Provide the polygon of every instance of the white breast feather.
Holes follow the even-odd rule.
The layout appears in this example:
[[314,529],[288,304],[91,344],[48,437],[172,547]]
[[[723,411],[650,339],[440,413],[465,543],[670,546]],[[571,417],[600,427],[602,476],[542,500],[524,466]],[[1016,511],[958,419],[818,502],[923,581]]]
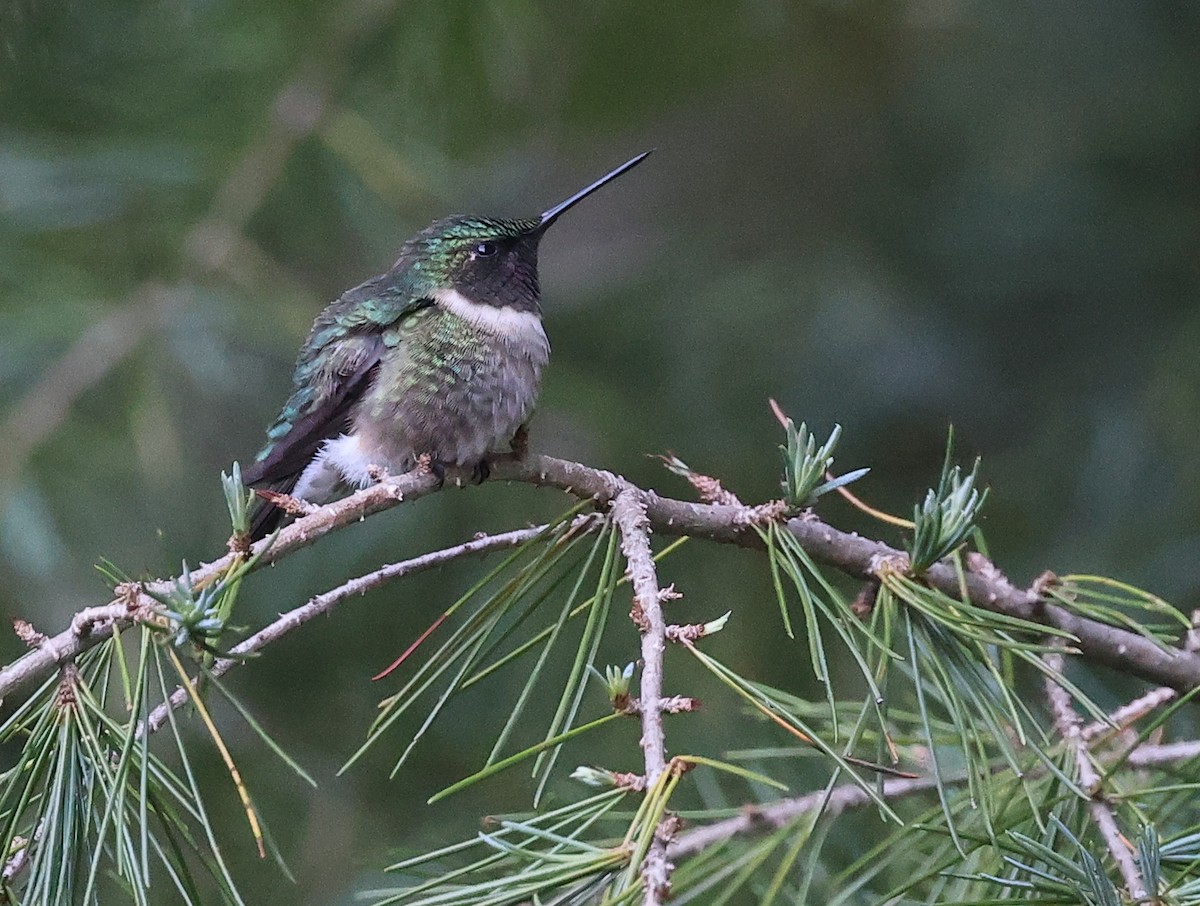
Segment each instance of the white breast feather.
[[534,312],[517,310],[511,307],[500,307],[474,302],[453,289],[442,289],[433,294],[436,303],[448,311],[495,336],[516,342],[537,345],[546,344],[546,339],[540,317]]

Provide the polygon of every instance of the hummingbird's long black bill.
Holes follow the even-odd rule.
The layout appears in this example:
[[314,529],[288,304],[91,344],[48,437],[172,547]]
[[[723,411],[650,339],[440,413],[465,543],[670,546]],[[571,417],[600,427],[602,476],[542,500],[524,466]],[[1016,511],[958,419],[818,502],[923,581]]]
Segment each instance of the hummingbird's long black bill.
[[653,151],[647,151],[638,155],[621,165],[564,201],[542,213],[538,227],[538,232],[544,231],[561,215],[588,196],[638,165],[650,155]]

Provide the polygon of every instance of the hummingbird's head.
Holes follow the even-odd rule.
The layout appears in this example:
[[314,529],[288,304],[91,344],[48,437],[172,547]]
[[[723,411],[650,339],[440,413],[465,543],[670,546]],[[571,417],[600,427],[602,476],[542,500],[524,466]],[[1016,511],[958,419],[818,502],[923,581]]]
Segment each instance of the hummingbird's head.
[[539,312],[538,246],[547,229],[565,212],[606,184],[631,169],[651,153],[645,151],[534,219],[507,220],[472,216],[455,216],[436,221],[404,245],[393,271],[406,271],[408,276],[429,292],[454,290],[472,302],[523,311]]
[[537,311],[539,292],[537,265],[537,249],[543,231],[538,220],[507,220],[468,216],[455,216],[436,221],[404,245],[396,268],[409,268],[414,277],[436,290],[454,290],[473,302],[525,311]]

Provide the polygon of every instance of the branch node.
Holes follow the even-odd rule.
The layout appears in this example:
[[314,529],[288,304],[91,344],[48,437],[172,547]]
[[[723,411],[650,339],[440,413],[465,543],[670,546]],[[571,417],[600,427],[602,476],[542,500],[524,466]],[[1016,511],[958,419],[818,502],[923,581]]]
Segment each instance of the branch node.
[[267,489],[255,489],[256,496],[281,509],[287,514],[293,516],[306,516],[311,515],[321,509],[319,506],[292,495]]
[[668,624],[665,629],[665,636],[668,640],[683,643],[693,642],[708,634],[707,624]]
[[907,575],[911,573],[911,564],[907,555],[898,551],[890,551],[886,553],[878,553],[871,556],[868,564],[867,571],[869,575],[882,579],[889,573]]
[[[685,820],[673,813],[667,813],[663,817],[655,831],[655,838],[664,845],[670,844],[685,825]],[[668,872],[674,868],[673,863],[667,863]]]
[[629,614],[631,620],[635,625],[641,634],[644,635],[649,632],[651,627],[643,606],[639,598],[635,595],[633,598]]
[[658,458],[670,472],[684,478],[695,490],[701,501],[708,504],[735,506],[739,507],[743,505],[737,496],[723,487],[719,479],[695,471],[671,452],[664,455],[655,455],[651,458]]
[[76,686],[79,681],[78,669],[73,661],[67,661],[60,669],[60,678],[56,694],[56,706],[60,708],[67,708],[72,707],[77,703]]
[[659,706],[660,710],[668,714],[686,713],[698,710],[701,704],[699,699],[689,696],[670,696],[660,699]]
[[144,591],[142,584],[138,582],[126,582],[118,585],[115,590],[115,600],[119,603],[124,605],[128,615],[131,616],[140,610]]
[[47,641],[47,636],[35,629],[29,622],[19,618],[14,618],[12,622],[14,631],[18,639],[31,648],[38,648]]
[[1030,592],[1040,601],[1045,599],[1050,589],[1059,585],[1060,581],[1057,575],[1050,570],[1046,570],[1034,580],[1030,587]]
[[869,618],[875,607],[880,586],[879,580],[872,578],[863,584],[851,605],[851,610],[855,617],[864,622]]
[[249,556],[253,543],[248,533],[235,533],[227,540],[227,550],[235,557],[243,560]]
[[644,792],[647,787],[646,780],[643,775],[629,772],[613,772],[613,779],[616,787],[627,790],[631,792]]
[[615,712],[631,716],[635,716],[641,714],[641,709],[640,700],[626,692],[612,696],[611,704]]
[[[701,701],[693,696],[665,696],[658,700],[657,710],[661,713],[674,714],[691,712],[700,709]],[[626,695],[615,697],[612,702],[614,710],[620,713],[630,715],[640,715],[643,710],[642,704],[639,698]]]
[[683,594],[676,590],[674,583],[672,583],[658,591],[658,598],[661,604],[671,600],[678,600],[684,598]]
[[784,500],[774,500],[754,506],[745,507],[735,514],[733,521],[736,526],[743,527],[764,526],[775,523],[782,522],[790,518],[815,518],[810,509],[798,514],[793,514],[792,508]]
[[677,776],[681,776],[689,772],[696,766],[693,762],[678,756],[674,756],[666,765],[666,771]]

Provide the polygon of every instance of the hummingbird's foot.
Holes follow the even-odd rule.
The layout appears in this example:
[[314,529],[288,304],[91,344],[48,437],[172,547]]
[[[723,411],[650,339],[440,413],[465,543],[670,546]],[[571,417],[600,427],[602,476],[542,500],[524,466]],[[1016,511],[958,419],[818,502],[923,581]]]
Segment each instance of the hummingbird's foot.
[[472,479],[475,484],[479,485],[486,481],[490,475],[490,465],[487,459],[483,458],[475,465],[472,471]]
[[391,476],[387,466],[376,464],[367,464],[366,469],[367,475],[373,482],[378,483],[382,482]]
[[445,484],[445,473],[446,471],[445,464],[439,461],[431,461],[430,466],[430,470],[437,480],[437,486],[440,490]]
[[529,435],[528,424],[522,424],[516,430],[510,442],[512,453],[517,462],[524,460],[528,451]]

